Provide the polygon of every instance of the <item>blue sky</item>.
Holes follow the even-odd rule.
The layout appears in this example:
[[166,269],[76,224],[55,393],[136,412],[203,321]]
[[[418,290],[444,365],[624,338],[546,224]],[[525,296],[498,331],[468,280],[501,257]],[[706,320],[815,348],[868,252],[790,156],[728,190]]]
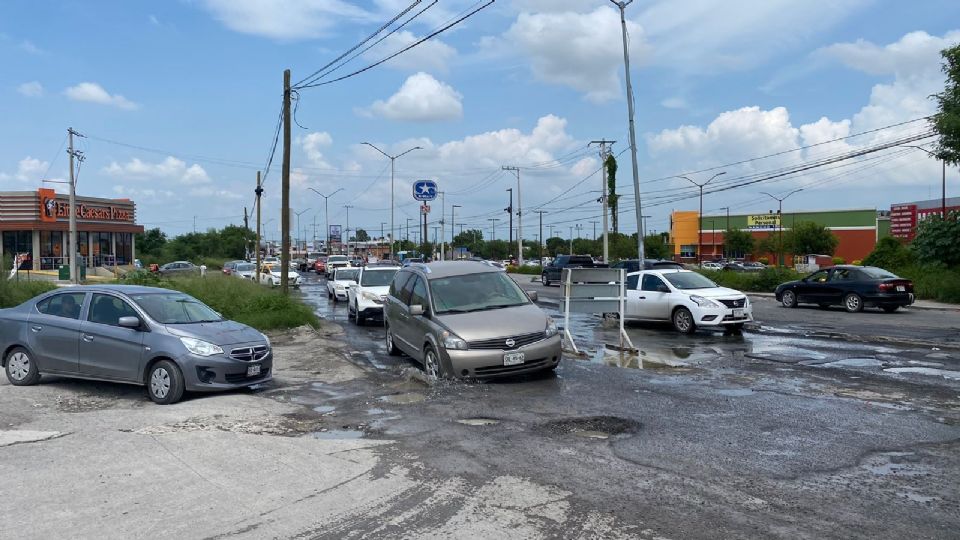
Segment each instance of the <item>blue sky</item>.
[[[77,144],[88,155],[79,175],[80,194],[135,199],[141,223],[175,234],[200,229],[242,222],[243,206],[251,207],[256,172],[267,158],[280,101],[283,68],[291,68],[295,82],[324,65],[409,4],[401,0],[347,1],[188,0],[161,2],[11,0],[0,5],[0,115],[5,136],[0,149],[0,190],[36,189],[44,178],[65,178],[68,166],[62,147],[68,125],[89,136]],[[592,139],[615,139],[625,206],[633,205],[624,94],[619,19],[609,2],[597,0],[499,0],[464,24],[389,63],[342,82],[300,91],[292,154],[294,211],[304,211],[300,224],[324,223],[323,201],[307,187],[326,193],[343,188],[330,202],[330,223],[347,226],[344,205],[350,203],[350,228],[363,227],[376,236],[389,217],[389,162],[361,142],[370,141],[391,154],[423,146],[397,161],[397,225],[416,224],[417,207],[409,192],[415,178],[435,178],[457,209],[457,221],[490,233],[490,218],[498,218],[496,236],[506,237],[506,189],[517,183],[500,165],[520,165],[526,237],[534,237],[533,210],[547,210],[543,223],[565,238],[577,222],[588,236],[599,213],[596,149],[585,146]],[[647,0],[628,7],[642,195],[649,230],[666,230],[670,211],[696,209],[693,187],[683,180],[661,178],[717,167],[693,177],[700,182],[723,170],[727,179],[766,172],[925,131],[920,122],[790,153],[792,149],[919,118],[935,110],[927,96],[943,88],[937,51],[960,40],[960,4],[951,0],[915,2],[846,0],[824,3],[781,0],[724,2]],[[705,211],[765,212],[773,206],[760,192],[784,193],[803,187],[789,202],[797,209],[888,207],[892,203],[939,196],[939,166],[919,151],[893,149],[825,170],[706,195]],[[440,0],[419,18],[336,73],[346,73],[385,56],[476,3],[469,0]],[[279,210],[279,153],[265,185],[264,218],[275,237]],[[625,233],[637,229],[632,212],[620,217]],[[948,195],[957,195],[958,174],[948,171]],[[722,166],[783,151],[774,158]]]

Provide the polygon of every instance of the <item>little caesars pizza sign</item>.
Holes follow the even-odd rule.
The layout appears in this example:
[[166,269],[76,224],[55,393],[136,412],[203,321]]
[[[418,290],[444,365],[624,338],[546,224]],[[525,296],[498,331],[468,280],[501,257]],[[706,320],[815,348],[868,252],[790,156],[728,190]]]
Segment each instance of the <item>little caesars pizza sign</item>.
[[759,215],[747,215],[747,229],[752,230],[776,230],[780,228],[780,214],[761,214]]

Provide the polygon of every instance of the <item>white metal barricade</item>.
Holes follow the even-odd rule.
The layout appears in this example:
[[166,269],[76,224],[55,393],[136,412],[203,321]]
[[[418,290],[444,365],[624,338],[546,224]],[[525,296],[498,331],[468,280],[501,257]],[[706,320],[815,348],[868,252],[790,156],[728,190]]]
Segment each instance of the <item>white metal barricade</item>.
[[622,351],[626,343],[631,351],[634,347],[624,328],[626,273],[625,269],[595,268],[565,268],[562,275],[562,283],[564,295],[564,336],[569,346],[575,354],[580,354],[570,331],[570,313],[607,313],[616,312],[619,316],[619,327],[620,347]]

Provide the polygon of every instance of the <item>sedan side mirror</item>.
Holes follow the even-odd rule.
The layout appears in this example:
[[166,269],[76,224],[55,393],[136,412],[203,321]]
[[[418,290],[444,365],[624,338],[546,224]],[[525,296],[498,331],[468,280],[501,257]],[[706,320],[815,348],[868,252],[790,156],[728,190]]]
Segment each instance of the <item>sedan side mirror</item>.
[[424,315],[424,308],[423,306],[418,304],[419,305],[411,305],[409,309],[410,311],[410,315],[413,316],[420,316]]
[[538,301],[538,295],[537,291],[525,291],[528,297],[531,301],[536,302]]
[[118,323],[119,327],[134,329],[139,329],[141,326],[141,322],[139,318],[134,316],[125,316],[119,318]]

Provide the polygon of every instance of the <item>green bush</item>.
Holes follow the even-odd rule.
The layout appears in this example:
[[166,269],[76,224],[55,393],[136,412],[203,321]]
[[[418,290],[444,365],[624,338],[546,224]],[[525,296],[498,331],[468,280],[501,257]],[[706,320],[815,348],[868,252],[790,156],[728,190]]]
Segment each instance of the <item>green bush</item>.
[[835,265],[841,265],[846,264],[846,262],[844,258],[835,256],[832,259],[832,263]]
[[917,298],[949,303],[960,303],[960,270],[948,268],[936,265],[917,265],[898,269],[886,268],[901,277],[912,280],[914,287],[914,293]]
[[6,274],[0,278],[0,308],[7,308],[16,306],[40,294],[47,292],[56,288],[55,284],[49,281],[26,281],[25,279],[17,280],[8,280]]
[[783,268],[769,267],[757,272],[740,272],[717,270],[701,270],[702,274],[714,281],[719,285],[746,292],[772,292],[781,283],[798,279],[803,275],[791,269]]
[[879,240],[874,249],[862,262],[864,266],[874,266],[886,269],[892,271],[895,269],[908,268],[914,264],[915,258],[912,252],[898,240],[892,237],[884,237]]
[[541,275],[542,271],[542,266],[524,266],[520,267],[511,265],[507,267],[507,272],[511,273],[527,275]]

